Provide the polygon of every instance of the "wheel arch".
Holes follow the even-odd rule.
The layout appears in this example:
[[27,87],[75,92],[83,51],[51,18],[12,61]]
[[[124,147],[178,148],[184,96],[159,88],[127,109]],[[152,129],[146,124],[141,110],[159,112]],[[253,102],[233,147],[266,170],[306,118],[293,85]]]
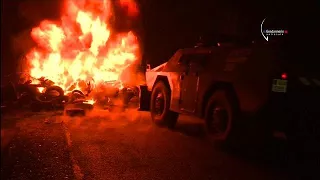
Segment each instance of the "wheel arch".
[[153,90],[156,84],[161,81],[169,88],[170,94],[172,90],[171,91],[171,87],[167,76],[159,75],[158,75],[153,85],[152,90]]
[[205,111],[206,107],[211,95],[216,91],[220,89],[222,89],[226,91],[233,104],[238,111],[240,107],[240,103],[239,100],[237,96],[237,94],[232,84],[228,82],[215,82],[213,83],[212,83],[204,94],[203,99],[201,103],[201,117],[203,118],[205,115]]

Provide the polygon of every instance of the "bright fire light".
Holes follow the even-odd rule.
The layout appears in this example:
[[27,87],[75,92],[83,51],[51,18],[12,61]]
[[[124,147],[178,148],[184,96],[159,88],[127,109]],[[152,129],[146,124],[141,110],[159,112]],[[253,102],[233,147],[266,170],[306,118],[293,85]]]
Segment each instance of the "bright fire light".
[[39,92],[43,93],[45,88],[43,87],[38,87],[36,88],[40,91]]
[[[123,33],[116,33],[111,27],[110,23],[114,15],[111,0],[65,0],[64,10],[59,23],[47,20],[43,20],[38,26],[33,28],[31,32],[31,36],[37,45],[26,55],[29,65],[28,70],[31,76],[35,78],[44,77],[52,81],[66,91],[70,91],[70,87],[78,87],[77,83],[81,81],[87,81],[94,79],[94,84],[102,83],[106,81],[123,81],[120,77],[126,68],[138,60],[139,56],[139,44],[136,35],[131,31]],[[119,5],[128,10],[128,16],[135,16],[138,12],[137,6],[133,0],[119,0]],[[123,86],[121,82],[119,86]]]
[[84,103],[93,105],[95,102],[95,100],[93,99],[89,100],[88,100],[84,102]]

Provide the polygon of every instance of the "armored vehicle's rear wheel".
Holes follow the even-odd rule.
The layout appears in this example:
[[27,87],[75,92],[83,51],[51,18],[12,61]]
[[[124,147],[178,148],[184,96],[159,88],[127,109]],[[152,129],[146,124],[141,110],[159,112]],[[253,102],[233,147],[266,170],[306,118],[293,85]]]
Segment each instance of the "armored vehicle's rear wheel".
[[208,101],[208,102],[205,113],[206,128],[210,139],[216,142],[225,143],[230,138],[231,132],[234,122],[235,114],[236,110],[234,105],[232,101],[225,90],[216,90],[212,95]]
[[162,82],[161,81],[157,83],[153,89],[151,96],[151,102],[150,109],[152,120],[155,124],[168,126],[170,128],[174,128],[176,124],[179,114],[175,112],[173,112],[169,110],[170,104],[170,91],[166,85]]

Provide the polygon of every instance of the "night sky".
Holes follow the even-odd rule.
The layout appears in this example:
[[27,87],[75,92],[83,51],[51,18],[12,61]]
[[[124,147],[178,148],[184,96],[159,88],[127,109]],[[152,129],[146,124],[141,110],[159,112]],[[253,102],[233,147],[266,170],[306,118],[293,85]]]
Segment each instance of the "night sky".
[[[294,4],[288,0],[268,1],[245,0],[241,2],[233,0],[138,0],[141,12],[140,17],[132,22],[132,28],[138,33],[141,38],[144,52],[143,59],[155,66],[165,61],[179,48],[193,46],[199,36],[206,35],[217,37],[226,37],[252,39],[261,39],[260,28],[261,21],[267,16],[268,20],[267,25],[272,24],[278,28],[286,28],[292,34],[306,33],[299,36],[300,39],[315,39],[317,30],[313,26],[320,23],[319,18],[315,15],[319,13],[316,8],[320,7],[319,2],[313,1],[302,5],[302,1]],[[35,26],[43,19],[55,19],[59,18],[61,8],[60,1],[54,0],[2,0],[1,45],[1,76],[14,72],[17,65],[17,60],[21,53],[32,46],[32,41],[28,40],[26,35],[31,27]],[[308,29],[308,33],[304,32]]]

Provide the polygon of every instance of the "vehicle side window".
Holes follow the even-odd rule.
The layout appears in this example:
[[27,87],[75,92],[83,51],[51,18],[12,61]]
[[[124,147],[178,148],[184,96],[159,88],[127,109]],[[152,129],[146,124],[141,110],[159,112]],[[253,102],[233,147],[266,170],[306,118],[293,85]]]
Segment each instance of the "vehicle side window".
[[186,54],[182,55],[180,59],[179,58],[179,63],[188,66],[192,63],[193,64],[197,64],[203,66],[205,66],[207,63],[209,56],[208,54],[202,54],[198,53],[200,54]]
[[209,54],[193,54],[189,61],[189,65],[191,62],[191,64],[195,64],[199,66],[204,67],[207,65],[209,58]]
[[188,65],[190,62],[191,57],[190,56],[192,55],[188,54],[184,54],[180,57],[179,62],[179,64],[183,65],[188,66]]

